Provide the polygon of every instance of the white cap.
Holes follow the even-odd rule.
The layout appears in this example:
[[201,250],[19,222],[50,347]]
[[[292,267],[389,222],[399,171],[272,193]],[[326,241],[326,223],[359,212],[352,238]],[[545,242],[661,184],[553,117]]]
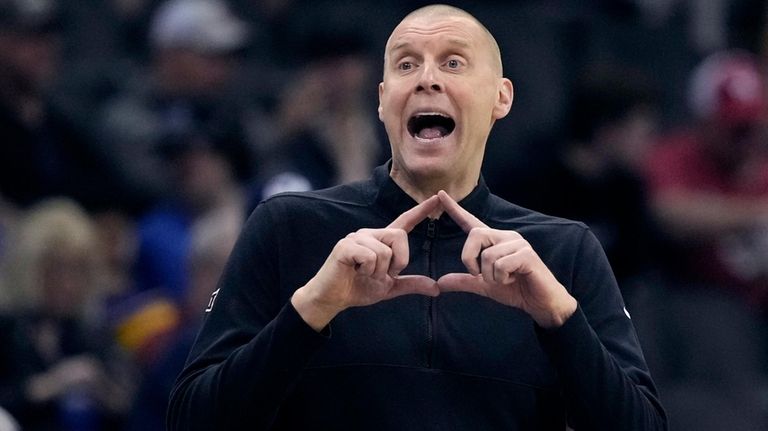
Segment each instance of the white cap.
[[766,104],[765,89],[765,81],[757,59],[754,55],[744,51],[733,50],[718,52],[709,56],[698,66],[693,71],[689,87],[689,103],[692,111],[700,119],[716,119],[728,123],[754,123],[765,115]]
[[221,52],[232,51],[244,46],[248,36],[248,29],[246,24],[231,13],[225,3],[219,0],[169,0],[160,7],[153,17],[150,29],[150,40],[153,47],[158,48],[184,48],[202,52]]

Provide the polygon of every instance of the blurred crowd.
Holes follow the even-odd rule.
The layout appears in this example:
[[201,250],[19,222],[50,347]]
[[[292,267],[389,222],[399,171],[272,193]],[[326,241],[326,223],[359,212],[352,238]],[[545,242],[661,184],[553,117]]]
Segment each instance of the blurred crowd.
[[[259,201],[278,192],[316,189],[365,178],[389,157],[389,147],[376,111],[384,41],[399,19],[424,1],[193,0],[0,0],[0,343],[0,430],[162,430],[170,388],[185,360],[206,307],[242,225]],[[484,171],[491,190],[512,202],[550,214],[584,221],[592,228],[607,251],[673,427],[680,430],[751,430],[768,428],[768,26],[768,0],[683,0],[497,1],[448,2],[468,10],[489,26],[501,46],[506,76],[514,82],[516,100],[511,115],[492,131]]]

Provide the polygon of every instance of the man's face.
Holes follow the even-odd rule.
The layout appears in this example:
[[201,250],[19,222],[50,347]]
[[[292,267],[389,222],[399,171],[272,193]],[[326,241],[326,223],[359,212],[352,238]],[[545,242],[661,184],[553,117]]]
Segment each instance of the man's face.
[[512,84],[501,76],[497,54],[488,35],[471,18],[444,16],[440,17],[418,17],[406,19],[393,31],[386,48],[383,82],[379,86],[379,117],[384,123],[390,142],[393,157],[392,176],[403,177],[414,185],[434,181],[454,181],[458,178],[470,181],[477,181],[487,138],[493,123],[507,114],[512,102]]

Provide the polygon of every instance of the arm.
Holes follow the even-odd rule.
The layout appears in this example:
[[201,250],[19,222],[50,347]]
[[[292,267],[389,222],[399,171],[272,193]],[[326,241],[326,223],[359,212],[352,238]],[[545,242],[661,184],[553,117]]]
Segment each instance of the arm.
[[489,297],[503,304],[521,309],[529,314],[536,323],[540,341],[560,374],[571,423],[576,429],[616,430],[666,430],[666,420],[630,320],[624,311],[624,304],[602,248],[594,236],[586,230],[574,261],[573,278],[569,283],[570,291],[558,281],[526,240],[516,232],[491,229],[461,207],[443,191],[439,195],[446,212],[469,233],[461,258],[470,274],[448,274],[437,280],[441,291],[466,291]]
[[570,283],[571,293],[579,300],[579,308],[561,327],[548,329],[536,328],[543,347],[557,368],[562,382],[571,425],[576,429],[667,430],[666,416],[661,405],[629,316],[624,312],[624,304],[604,253],[598,241],[591,232],[585,231],[574,265],[573,277]]
[[684,240],[694,241],[715,238],[735,231],[753,228],[768,223],[768,199],[763,199],[729,196],[702,191],[689,190],[682,188],[659,192],[653,199],[653,209],[659,219],[674,237]]
[[[408,263],[407,232],[434,210],[440,201],[434,197],[406,212],[385,229],[361,229],[340,240],[314,277],[296,291],[290,301],[283,305],[278,298],[279,278],[276,262],[280,243],[275,232],[277,225],[266,205],[261,205],[251,218],[231,257],[219,286],[218,295],[172,394],[167,427],[172,430],[235,429],[246,423],[249,429],[266,429],[273,423],[282,404],[299,381],[302,371],[330,333],[325,328],[337,314],[349,307],[369,305],[404,294],[415,293],[436,295],[438,291],[435,281],[423,276],[398,276]],[[279,258],[288,259],[288,253],[282,253]]]
[[298,379],[304,366],[323,343],[328,334],[319,334],[306,325],[290,304],[282,305],[278,297],[279,276],[277,272],[275,223],[268,206],[260,205],[248,222],[232,253],[218,286],[218,293],[209,311],[184,369],[178,378],[171,396],[167,420],[168,430],[238,429],[246,421],[252,429],[266,429],[274,419],[280,404]]

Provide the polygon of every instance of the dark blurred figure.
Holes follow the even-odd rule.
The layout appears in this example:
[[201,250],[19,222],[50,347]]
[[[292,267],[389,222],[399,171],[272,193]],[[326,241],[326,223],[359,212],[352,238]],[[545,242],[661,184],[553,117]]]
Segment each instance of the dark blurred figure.
[[229,141],[203,130],[193,128],[188,130],[173,131],[164,138],[157,151],[164,156],[164,171],[172,175],[174,193],[140,218],[138,222],[138,255],[135,271],[135,280],[138,291],[159,289],[170,298],[181,301],[187,295],[189,270],[187,258],[190,248],[192,231],[195,224],[209,218],[233,218],[239,223],[244,222],[245,208],[245,198],[237,177],[237,168],[243,160],[238,148]]
[[690,127],[664,136],[648,161],[648,176],[651,187],[653,208],[665,231],[674,242],[674,257],[669,266],[675,286],[664,303],[659,344],[666,351],[667,368],[656,374],[660,387],[667,392],[667,406],[675,428],[706,430],[742,430],[765,429],[766,410],[763,401],[765,382],[764,321],[757,314],[768,310],[768,169],[765,79],[756,58],[744,51],[717,52],[707,58],[694,70],[690,83],[690,105],[696,121]]
[[117,429],[129,406],[132,391],[131,368],[113,344],[110,335],[103,331],[101,301],[104,293],[101,287],[102,264],[100,260],[101,252],[93,223],[87,214],[72,201],[57,199],[40,203],[21,218],[16,234],[13,249],[4,263],[2,283],[4,311],[0,320],[0,337],[3,347],[0,351],[0,404],[11,412],[24,430],[62,430],[83,431]]
[[290,84],[284,88],[274,113],[276,129],[271,147],[266,153],[262,174],[253,194],[254,205],[261,199],[282,191],[303,191],[323,188],[338,184],[367,178],[372,167],[381,162],[384,151],[374,107],[376,93],[366,89],[374,88],[372,65],[364,38],[357,32],[335,29],[324,29],[309,33],[298,55],[309,60]]
[[0,147],[0,195],[12,204],[23,207],[34,203],[46,196],[65,195],[76,199],[90,208],[112,207],[116,195],[129,199],[101,154],[89,145],[82,132],[50,101],[50,91],[58,77],[60,61],[60,41],[61,23],[56,0],[1,0],[0,5],[0,134],[4,143]]
[[[99,124],[102,145],[108,147],[116,162],[135,186],[151,194],[155,201],[173,192],[171,181],[155,148],[170,130],[181,130],[197,127],[212,130],[223,139],[242,148],[248,148],[245,128],[247,103],[239,100],[237,74],[240,69],[240,52],[248,42],[248,27],[230,11],[222,0],[169,0],[159,6],[152,18],[149,36],[152,52],[148,73],[138,73],[123,92],[106,104],[102,111]],[[248,150],[244,150],[238,166],[243,166],[242,177],[249,177],[254,162]]]
[[535,173],[525,184],[524,190],[519,192],[523,204],[539,211],[585,222],[596,234],[607,254],[623,292],[631,308],[631,285],[653,269],[658,237],[648,204],[642,169],[656,131],[658,121],[655,89],[645,76],[636,71],[616,66],[596,65],[588,68],[577,83],[569,105],[567,125],[568,135],[556,148],[552,157],[543,159]]
[[186,256],[186,267],[189,271],[189,287],[181,301],[181,317],[171,337],[152,363],[148,363],[131,412],[126,429],[131,431],[160,430],[165,429],[165,415],[173,383],[182,369],[199,329],[202,317],[241,228],[242,220],[224,215],[219,215],[199,221],[191,230],[190,247]]

